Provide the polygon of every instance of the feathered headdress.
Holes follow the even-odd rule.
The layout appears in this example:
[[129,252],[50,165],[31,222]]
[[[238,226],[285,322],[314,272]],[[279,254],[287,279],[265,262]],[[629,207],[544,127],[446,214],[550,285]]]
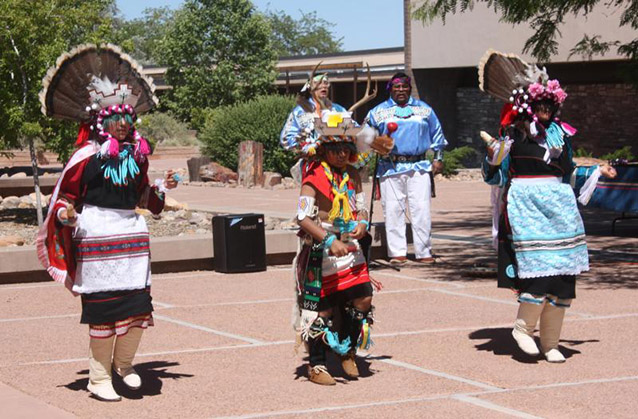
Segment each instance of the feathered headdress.
[[545,67],[541,68],[535,65],[530,65],[514,54],[504,54],[489,48],[480,60],[478,68],[479,82],[479,88],[494,97],[511,103],[513,112],[518,113],[526,113],[532,116],[531,102],[548,99],[559,105],[563,103],[567,96],[557,80],[550,80]]
[[[50,68],[42,81],[43,87],[39,95],[42,111],[45,115],[61,119],[76,121],[81,123],[80,130],[76,144],[81,145],[89,138],[91,130],[97,132],[98,140],[103,143],[102,156],[114,158],[119,152],[118,142],[110,133],[106,132],[103,121],[113,115],[129,116],[132,121],[137,120],[137,115],[150,110],[159,103],[154,93],[155,89],[152,78],[142,75],[142,68],[128,55],[123,53],[119,47],[111,44],[84,44],[60,55],[56,61],[56,65]],[[136,141],[135,155],[139,160],[151,152],[148,143],[132,127],[131,134]]]
[[[556,118],[546,129],[539,121],[538,116],[534,113],[533,105],[541,101],[552,101],[557,110],[566,99],[567,95],[557,80],[550,80],[545,67],[541,68],[535,65],[530,65],[514,54],[504,54],[489,48],[480,60],[478,68],[479,82],[480,89],[494,97],[507,102],[503,107],[501,114],[501,126],[507,126],[521,116],[528,118],[530,122],[529,130],[532,138],[542,142],[542,146],[547,150],[544,157],[547,162],[562,152],[564,135],[572,136],[577,132],[574,128]],[[486,134],[481,137],[492,147],[492,138]]]
[[158,99],[154,94],[155,88],[152,78],[142,75],[142,68],[128,55],[123,53],[119,47],[111,44],[84,44],[60,55],[56,61],[56,65],[49,69],[42,81],[43,87],[39,95],[43,114],[52,117],[80,122],[90,121],[90,115],[86,108],[94,104],[100,109],[117,104],[130,104],[138,114],[146,112],[158,104]]

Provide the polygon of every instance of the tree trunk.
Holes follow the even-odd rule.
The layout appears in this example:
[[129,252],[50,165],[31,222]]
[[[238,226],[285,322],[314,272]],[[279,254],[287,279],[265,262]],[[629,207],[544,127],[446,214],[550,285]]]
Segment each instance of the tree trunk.
[[411,31],[411,0],[403,0],[404,10],[404,64],[405,72],[412,80],[412,89],[411,96],[419,100],[419,93],[412,69],[412,54]]
[[239,184],[247,187],[263,185],[263,144],[253,141],[244,141],[239,144],[239,150],[238,154],[239,158],[238,167],[238,172]]
[[38,226],[42,226],[43,222],[42,207],[42,202],[39,181],[38,164],[35,149],[34,140],[32,136],[27,139],[29,146],[33,176],[34,187],[36,196],[36,206]]

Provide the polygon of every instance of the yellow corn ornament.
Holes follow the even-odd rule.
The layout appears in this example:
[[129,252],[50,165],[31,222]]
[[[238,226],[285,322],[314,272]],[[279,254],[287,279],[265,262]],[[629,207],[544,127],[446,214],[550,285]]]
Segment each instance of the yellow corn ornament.
[[338,217],[342,218],[344,222],[348,222],[353,219],[353,216],[348,199],[347,189],[347,185],[349,178],[347,171],[344,171],[343,178],[338,187],[335,185],[334,176],[330,167],[326,162],[321,162],[327,177],[331,183],[334,196],[332,208],[328,215],[330,221],[334,221]]

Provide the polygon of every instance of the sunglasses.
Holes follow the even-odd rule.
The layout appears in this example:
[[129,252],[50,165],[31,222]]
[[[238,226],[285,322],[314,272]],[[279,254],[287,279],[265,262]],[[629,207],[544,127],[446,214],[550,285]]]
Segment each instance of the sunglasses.
[[341,143],[328,143],[324,144],[326,151],[337,153],[344,152],[354,152],[355,148],[353,144]]

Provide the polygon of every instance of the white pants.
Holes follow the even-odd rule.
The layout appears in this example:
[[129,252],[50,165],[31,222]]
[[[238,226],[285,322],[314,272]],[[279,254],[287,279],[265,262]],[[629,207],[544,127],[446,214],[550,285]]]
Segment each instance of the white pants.
[[388,253],[389,258],[407,255],[406,223],[406,212],[408,212],[411,220],[415,255],[417,259],[431,257],[431,218],[430,214],[431,188],[430,176],[429,172],[410,171],[405,173],[380,178],[380,184],[382,203],[384,214]]

